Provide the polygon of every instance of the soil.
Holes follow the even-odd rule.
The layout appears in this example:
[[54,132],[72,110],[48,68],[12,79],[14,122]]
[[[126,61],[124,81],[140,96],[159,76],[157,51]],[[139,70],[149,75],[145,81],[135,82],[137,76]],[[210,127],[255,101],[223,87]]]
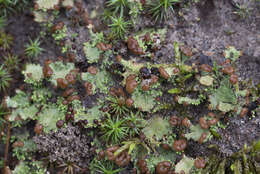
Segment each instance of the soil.
[[233,12],[237,10],[231,3],[231,1],[225,0],[221,0],[217,1],[209,0],[199,5],[186,9],[185,8],[180,10],[182,17],[178,18],[174,14],[174,18],[171,22],[170,20],[168,25],[173,27],[169,28],[168,37],[168,44],[166,45],[167,51],[164,52],[168,54],[161,56],[165,59],[170,59],[174,53],[173,52],[173,42],[178,41],[192,48],[196,54],[194,56],[195,58],[199,54],[203,53],[207,55],[211,55],[212,59],[218,61],[222,61],[224,57],[223,54],[223,50],[228,46],[234,46],[239,50],[243,50],[243,56],[239,59],[238,66],[238,72],[241,80],[249,80],[251,77],[254,85],[258,84],[260,79],[259,65],[259,55],[260,33],[259,29],[260,25],[260,10],[257,6],[257,2],[252,1],[248,1],[248,7],[251,13],[248,17],[242,19]]
[[[144,60],[156,63],[173,63],[174,52],[173,43],[177,41],[192,49],[193,54],[191,60],[198,60],[201,54],[208,55],[213,61],[220,62],[224,61],[223,50],[228,46],[235,46],[236,49],[240,50],[244,53],[237,62],[237,72],[240,81],[250,82],[254,86],[260,85],[260,2],[243,0],[239,0],[233,1],[241,4],[246,4],[250,10],[247,16],[243,18],[233,13],[237,10],[232,0],[202,0],[199,4],[185,5],[176,11],[170,20],[165,23],[158,23],[154,26],[154,24],[149,17],[144,16],[138,24],[133,30],[139,30],[148,26],[152,26],[156,28],[167,27],[168,31],[165,43],[161,49],[157,51],[153,60]],[[239,118],[237,117],[231,117],[226,128],[218,131],[222,139],[216,139],[214,138],[203,145],[193,141],[188,142],[189,145],[185,152],[189,157],[204,156],[209,155],[215,151],[207,147],[211,144],[217,144],[223,156],[229,156],[243,148],[244,144],[250,145],[254,141],[260,139],[260,113],[258,109],[254,117]],[[42,26],[33,21],[33,17],[28,11],[21,14],[9,17],[6,29],[15,38],[13,47],[14,53],[22,59],[21,69],[28,60],[24,60],[24,49],[30,38],[33,40],[39,36]],[[78,33],[79,38],[73,39],[72,37],[64,42],[72,43],[76,45],[76,61],[81,71],[85,72],[89,64],[84,62],[85,58],[83,51],[83,43],[89,40],[90,36],[88,30],[85,26],[73,26],[67,17],[72,14],[62,14],[60,20],[64,22],[68,27],[69,33]],[[57,60],[58,56],[65,56],[50,35],[46,36],[41,45],[45,51],[40,55],[38,60],[31,60],[43,65],[44,61],[48,59]],[[98,14],[102,14],[104,1],[102,0],[84,0],[83,6],[88,9],[89,14],[95,10]],[[9,91],[9,95],[13,95],[15,89],[22,86],[23,76],[17,72],[13,74],[15,79]],[[187,107],[187,112],[196,122],[200,116],[207,113],[207,109],[203,110],[196,110],[192,107]],[[102,30],[106,33],[106,27],[102,23],[99,16],[93,19],[96,30]],[[86,107],[91,107],[96,99],[96,95],[89,97],[82,97],[83,103]],[[172,115],[176,112],[172,109],[162,111],[161,114],[167,117]],[[169,102],[173,100],[171,96],[166,96],[161,97],[164,102]],[[130,165],[127,169],[120,174],[129,173],[132,169]],[[79,90],[83,87],[78,85]],[[2,52],[0,56],[6,54]],[[0,59],[0,64],[4,62]],[[4,94],[0,94],[1,99]],[[130,55],[130,59],[134,57]],[[167,83],[164,87],[167,88]],[[80,90],[79,93],[84,93]]]
[[[223,0],[216,1],[208,0],[209,1],[204,1],[200,4],[186,9],[182,9],[175,14],[174,19],[168,22],[168,37],[166,46],[157,52],[157,62],[172,62],[172,57],[174,57],[174,52],[173,45],[174,41],[180,42],[191,48],[194,52],[193,59],[198,59],[200,54],[210,55],[213,61],[222,62],[224,58],[223,51],[227,46],[234,46],[239,50],[243,50],[243,55],[237,63],[237,73],[239,76],[239,80],[251,81],[254,86],[260,83],[260,59],[259,55],[260,33],[260,9],[255,7],[257,7],[256,2],[250,1],[239,3],[248,3],[248,7],[251,8],[251,15],[244,19],[242,19],[233,13],[237,9],[232,5],[231,1]],[[223,140],[214,140],[210,142],[202,148],[199,144],[193,146],[191,153],[192,157],[195,154],[205,156],[206,147],[210,144],[218,144],[221,152],[225,155],[230,155],[242,148],[244,144],[250,144],[255,140],[260,138],[259,112],[257,117],[253,119],[233,118],[232,117],[227,128],[219,132]],[[181,18],[176,14],[181,13]],[[202,114],[198,113],[197,116]]]

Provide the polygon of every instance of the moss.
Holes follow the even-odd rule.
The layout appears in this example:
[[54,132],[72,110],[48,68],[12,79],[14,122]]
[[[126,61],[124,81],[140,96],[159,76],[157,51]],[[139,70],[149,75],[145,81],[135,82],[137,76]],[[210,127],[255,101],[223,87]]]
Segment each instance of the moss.
[[88,63],[97,63],[99,60],[101,52],[98,48],[91,46],[92,45],[88,42],[84,43],[84,52],[86,56]]
[[79,106],[76,108],[75,109],[76,112],[75,117],[75,121],[77,122],[81,120],[87,120],[88,122],[88,124],[84,127],[97,127],[97,126],[94,122],[96,121],[94,120],[101,121],[101,119],[103,115],[102,111],[100,111],[100,106],[96,105],[98,106],[95,106],[89,109],[85,108],[81,106]]
[[25,70],[22,72],[25,78],[24,82],[25,81],[27,83],[32,84],[37,86],[42,81],[44,77],[43,76],[43,69],[40,65],[34,64],[27,64]]
[[34,141],[37,145],[38,151],[47,154],[47,158],[50,162],[55,163],[62,164],[66,164],[70,163],[75,164],[81,168],[86,168],[92,159],[94,154],[93,148],[91,144],[92,141],[90,136],[84,134],[79,127],[75,126],[68,125],[68,127],[59,129],[57,132],[52,132],[48,134],[43,134],[36,137],[34,137]]
[[111,79],[109,74],[104,70],[105,71],[100,71],[95,75],[88,73],[90,72],[82,73],[81,76],[83,81],[90,82],[93,86],[92,91],[93,89],[93,94],[94,94],[98,91],[103,93],[107,93],[108,91],[109,86],[111,82]]
[[12,80],[10,73],[5,69],[3,65],[1,66],[0,67],[0,91],[5,92],[7,89],[8,88],[10,87],[10,84]]
[[37,0],[36,3],[38,4],[39,8],[45,10],[50,9],[54,9],[55,6],[59,4],[59,0]]
[[202,129],[200,125],[199,124],[197,125],[193,125],[190,127],[190,131],[192,132],[185,134],[185,137],[188,139],[192,139],[196,141],[200,141],[199,140],[203,133],[206,133],[207,135],[207,136],[203,142],[205,142],[209,140],[210,140],[211,137],[210,134],[209,130],[205,129]]
[[60,120],[65,120],[65,114],[59,111],[56,105],[50,105],[49,103],[49,105],[42,109],[40,113],[38,115],[38,121],[42,126],[43,124],[43,131],[46,133],[50,133],[52,131],[57,131],[56,122]]
[[56,86],[57,86],[57,80],[58,78],[65,79],[66,75],[70,73],[71,70],[75,69],[75,67],[73,63],[69,63],[65,64],[63,62],[59,61],[55,62],[54,62],[49,65],[52,70],[53,70],[53,74],[50,79],[51,83]]
[[25,93],[23,91],[17,90],[15,96],[11,98],[9,97],[6,98],[6,101],[7,107],[12,108],[12,112],[10,117],[10,121],[13,121],[19,117],[24,120],[30,120],[30,119],[34,120],[36,119],[35,116],[38,111],[38,109],[35,105],[31,105],[30,103],[29,96]]
[[160,148],[158,149],[158,153],[152,154],[147,160],[146,158],[147,163],[147,167],[148,167],[150,172],[153,173],[155,172],[156,166],[159,162],[166,161],[170,161],[168,162],[174,163],[174,162],[176,159],[176,153],[172,151],[166,151]]
[[9,34],[4,33],[6,32],[0,31],[0,47],[1,47],[5,50],[10,49],[12,44],[13,44],[13,37]]
[[150,119],[145,127],[142,131],[151,144],[158,145],[158,141],[162,139],[164,135],[167,135],[170,131],[170,125],[168,121],[158,116],[154,116],[154,117]]
[[134,100],[134,106],[142,111],[151,112],[153,112],[153,108],[155,107],[158,102],[156,101],[156,97],[159,97],[161,94],[161,92],[155,89],[152,89],[148,91],[145,91],[145,92],[140,89],[140,87],[134,91],[132,95],[132,99]]
[[184,154],[184,156],[180,162],[179,161],[175,167],[175,172],[179,172],[184,171],[185,173],[189,173],[192,168],[194,164],[194,160],[192,158],[186,157]]
[[[66,53],[66,59],[52,62],[46,60],[44,66],[35,63],[42,60],[32,60],[35,64],[31,63],[26,64],[27,60],[22,60],[26,68],[22,71],[25,84],[11,97],[5,97],[6,110],[10,111],[9,120],[13,127],[11,132],[16,132],[16,126],[31,127],[31,124],[36,122],[35,131],[36,135],[34,139],[38,146],[37,154],[40,158],[45,157],[51,164],[55,171],[82,173],[129,173],[133,166],[137,167],[140,173],[143,167],[145,173],[160,173],[155,169],[166,161],[168,166],[173,166],[170,172],[201,173],[220,173],[226,171],[239,172],[241,168],[248,173],[256,170],[256,159],[259,143],[254,146],[254,150],[247,149],[224,159],[219,156],[210,158],[204,161],[197,157],[204,164],[195,168],[191,144],[193,140],[201,144],[215,137],[210,143],[220,142],[217,138],[222,139],[219,129],[225,129],[227,117],[240,115],[242,120],[247,122],[246,115],[250,115],[252,110],[257,109],[258,91],[252,88],[250,94],[244,89],[251,88],[250,84],[240,84],[234,64],[243,53],[230,45],[224,52],[225,61],[223,65],[212,64],[207,56],[201,56],[197,65],[197,50],[185,49],[185,45],[177,42],[173,44],[175,56],[170,64],[157,64],[159,54],[168,50],[169,40],[166,27],[159,29],[139,29],[150,24],[149,13],[153,13],[155,20],[165,20],[173,10],[173,6],[177,4],[177,0],[107,0],[105,11],[107,26],[101,26],[96,12],[103,9],[96,8],[88,17],[87,9],[91,9],[94,4],[100,6],[99,1],[92,2],[86,7],[85,1],[63,0],[36,0],[33,12],[35,21],[43,22],[40,39],[46,40],[45,36],[51,36],[61,48],[61,53]],[[33,173],[35,168],[41,167],[46,174],[46,168],[31,164],[23,157],[31,144],[31,137],[24,139],[24,148],[18,148],[10,149],[20,161],[13,173]],[[0,45],[4,55],[15,52],[12,48],[12,36],[6,33],[0,18]],[[36,47],[41,44],[36,40],[38,44],[28,44],[26,53],[28,57],[53,54],[48,50],[42,54]],[[106,145],[115,144],[116,150],[108,153]],[[207,116],[203,114],[212,109],[215,114]],[[185,18],[190,16],[180,11],[179,15]],[[90,171],[80,171],[79,167],[84,169],[90,167]],[[11,76],[6,73],[7,80],[11,83]],[[145,166],[138,166],[137,161],[142,161]],[[109,90],[112,86],[119,91]],[[28,158],[34,159],[31,153]],[[86,60],[78,60],[83,56]],[[185,65],[186,61],[193,65]],[[95,149],[93,145],[97,145],[99,149]],[[104,153],[98,155],[95,151]],[[207,160],[206,169],[202,169],[205,165]],[[127,165],[124,169],[120,168]]]

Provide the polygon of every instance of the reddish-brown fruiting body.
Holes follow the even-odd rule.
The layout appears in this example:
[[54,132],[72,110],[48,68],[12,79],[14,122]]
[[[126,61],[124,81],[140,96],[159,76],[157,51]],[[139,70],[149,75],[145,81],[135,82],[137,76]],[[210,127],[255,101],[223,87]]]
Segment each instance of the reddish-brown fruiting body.
[[170,145],[164,143],[163,145],[162,143],[162,148],[165,150],[170,150],[171,149]]
[[200,125],[202,129],[208,129],[209,127],[209,125],[208,125],[206,120],[202,117],[200,117],[199,122]]
[[166,79],[169,79],[170,76],[165,69],[161,66],[160,68],[159,66],[159,71],[161,76]]
[[179,140],[175,140],[173,144],[173,149],[176,151],[183,151],[187,146],[187,141],[185,139],[181,139]]
[[102,51],[106,51],[107,49],[105,43],[101,42],[97,44],[97,48],[101,50]]
[[22,141],[15,141],[12,146],[13,148],[20,147],[24,147],[24,142]]
[[63,127],[64,123],[64,121],[62,120],[58,120],[56,123],[57,128],[59,128]]
[[175,116],[171,116],[169,120],[169,122],[171,125],[172,126],[176,126],[180,124],[181,123],[181,119],[179,117]]
[[128,48],[133,54],[140,55],[144,54],[143,50],[142,49],[139,45],[137,40],[135,38],[134,40],[134,36],[133,38],[132,36],[128,38],[127,42]]
[[206,164],[205,160],[202,158],[200,157],[196,159],[194,163],[195,167],[198,169],[205,168]]
[[67,88],[68,84],[66,80],[61,78],[58,78],[56,79],[58,87],[59,87],[63,89]]
[[34,132],[39,135],[40,134],[41,134],[43,130],[43,126],[42,125],[37,123],[34,128]]
[[64,105],[68,105],[70,103],[66,100],[63,100],[62,104]]
[[190,47],[184,46],[180,46],[180,49],[183,54],[189,57],[191,57],[193,55],[192,50]]
[[171,166],[171,162],[167,161],[161,161],[163,162],[159,162],[156,166],[156,174],[168,174],[169,170],[170,172]]
[[106,154],[104,150],[101,150],[98,154],[98,156],[99,160],[104,159]]
[[143,159],[139,159],[137,163],[137,165],[141,173],[142,174],[146,174],[150,171],[149,170],[147,166],[147,162]]
[[213,112],[209,112],[208,115],[209,116],[213,118],[215,117],[215,114]]
[[182,120],[182,125],[188,128],[192,125],[191,124],[190,120],[186,117]]
[[129,94],[133,93],[138,84],[137,85],[137,81],[135,79],[136,76],[132,74],[133,75],[129,75],[126,80],[126,90]]
[[122,152],[116,157],[115,162],[119,167],[123,167],[127,166],[130,162],[131,160],[131,156],[127,153],[129,152],[126,151]]
[[242,108],[241,112],[240,113],[240,117],[242,117],[246,116],[246,115],[248,112],[248,108],[244,108],[246,107]]
[[54,9],[58,11],[59,11],[60,7],[59,5],[54,5]]
[[76,74],[71,72],[69,73],[65,76],[66,81],[70,84],[72,84],[72,85],[76,83]]
[[198,141],[201,145],[207,137],[207,133],[205,132],[203,132],[200,137]]
[[144,6],[146,5],[146,0],[140,0],[140,1],[143,7]]
[[53,25],[52,29],[51,27],[51,32],[53,33],[59,30],[62,30],[64,26],[64,22],[60,21],[62,22],[58,22],[57,24]]
[[158,76],[152,74],[151,77],[151,85],[157,83],[158,79],[159,79]]
[[75,90],[72,88],[68,88],[70,89],[65,90],[62,95],[62,96],[66,98],[67,97],[71,95]]
[[68,100],[67,98],[68,102],[71,102],[75,100],[80,100],[80,96],[78,95],[73,95],[69,97],[68,96]]
[[222,70],[223,73],[230,75],[234,73],[235,71],[233,67],[231,66],[225,66]]
[[89,82],[85,82],[84,84],[85,90],[88,96],[89,95],[93,95],[93,85]]
[[145,91],[149,91],[150,87],[149,84],[144,83],[144,84],[141,85],[142,90]]
[[231,84],[235,85],[238,81],[238,76],[234,74],[231,74],[230,79],[229,80]]
[[106,44],[102,42],[101,42],[97,44],[97,48],[101,50],[102,51],[106,51],[112,49],[112,45],[110,44]]
[[52,60],[47,59],[46,61],[45,59],[44,65],[47,66],[52,63]]
[[76,58],[76,57],[75,53],[71,52],[69,52],[67,53],[67,57],[70,63],[71,62],[75,62]]
[[144,36],[144,41],[146,42],[150,42],[151,40],[150,33],[147,32]]
[[134,100],[130,98],[129,97],[126,101],[126,106],[130,108],[130,106],[131,108],[134,103]]
[[173,74],[176,75],[180,72],[180,69],[176,67],[174,67],[173,70]]
[[174,101],[177,102],[178,102],[179,98],[178,96],[174,96]]
[[[81,16],[81,18],[84,24],[89,25],[87,24],[91,24],[90,23],[89,15],[87,11],[85,11]],[[82,10],[80,10],[79,13],[82,13],[80,11]]]
[[53,72],[53,70],[47,65],[46,64],[43,68],[43,73],[45,78],[48,78],[52,76]]
[[106,153],[108,158],[108,160],[113,161],[116,159],[116,156],[114,156],[114,152],[117,152],[115,151],[119,149],[119,146],[112,146],[106,149]]
[[210,65],[206,64],[202,64],[200,67],[201,70],[207,72],[212,72],[212,67]]
[[116,60],[119,64],[121,62],[122,58],[122,56],[121,55],[117,55],[116,58]]
[[115,87],[111,87],[109,91],[109,94],[112,96],[117,97],[117,89]]
[[34,5],[34,9],[35,11],[39,9],[39,6],[36,2]]
[[91,74],[94,75],[96,75],[98,72],[97,68],[93,66],[89,66],[91,67],[88,67],[87,71]]
[[216,118],[214,118],[208,121],[208,125],[211,126],[215,125],[218,121],[218,119]]
[[226,65],[231,63],[231,60],[230,59],[226,59],[224,63]]

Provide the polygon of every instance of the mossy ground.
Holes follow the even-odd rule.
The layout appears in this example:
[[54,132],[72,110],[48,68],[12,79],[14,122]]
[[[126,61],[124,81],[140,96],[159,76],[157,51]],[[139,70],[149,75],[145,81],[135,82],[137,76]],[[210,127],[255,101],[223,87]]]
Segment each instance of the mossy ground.
[[[171,161],[173,165],[172,169],[179,172],[183,170],[192,173],[204,172],[193,167],[194,160],[198,157],[202,157],[207,161],[207,165],[222,173],[221,162],[216,162],[218,166],[212,166],[212,161],[215,161],[214,154],[231,161],[233,153],[242,153],[239,159],[245,159],[242,152],[246,143],[249,147],[260,138],[260,114],[258,106],[250,113],[243,117],[239,116],[240,111],[245,104],[245,97],[240,95],[236,85],[231,85],[231,89],[226,91],[235,95],[231,100],[217,99],[214,112],[219,120],[218,124],[205,131],[199,125],[200,118],[211,119],[207,116],[210,111],[207,105],[214,103],[208,99],[218,93],[210,92],[218,89],[222,81],[229,77],[223,73],[206,73],[199,70],[190,70],[194,63],[208,64],[213,68],[213,63],[220,64],[228,57],[222,54],[229,46],[233,46],[242,53],[237,60],[231,63],[237,74],[241,91],[247,89],[251,92],[249,104],[259,99],[260,83],[260,37],[259,33],[260,21],[259,1],[238,1],[241,5],[245,5],[249,12],[240,10],[228,1],[202,0],[197,3],[191,0],[178,5],[167,21],[163,22],[155,22],[152,17],[141,11],[138,18],[125,14],[127,20],[133,20],[134,24],[125,35],[125,39],[118,39],[113,38],[103,16],[105,1],[101,0],[91,1],[74,1],[72,9],[61,6],[59,14],[52,13],[54,19],[48,18],[48,22],[36,23],[32,12],[33,4],[26,7],[24,11],[7,17],[6,25],[2,30],[12,36],[14,41],[10,49],[4,49],[0,47],[0,65],[4,62],[3,56],[11,53],[18,56],[20,60],[19,69],[11,72],[13,80],[9,89],[4,93],[0,93],[2,103],[5,96],[15,97],[18,88],[26,92],[27,105],[20,108],[13,103],[9,104],[9,111],[19,115],[24,119],[11,117],[12,125],[10,146],[18,141],[31,142],[32,138],[38,136],[34,130],[36,122],[44,125],[43,132],[57,131],[56,123],[57,119],[66,120],[65,113],[75,116],[68,121],[84,129],[76,133],[82,133],[87,136],[89,148],[93,151],[91,157],[92,162],[88,165],[82,165],[82,161],[66,165],[73,168],[74,173],[107,173],[100,166],[116,170],[123,174],[128,174],[138,168],[137,161],[141,158],[145,158],[149,169],[151,173],[155,172],[157,163],[164,161]],[[10,147],[7,160],[7,164],[14,173],[26,174],[30,171],[39,174],[47,171],[64,171],[65,167],[59,167],[63,159],[55,159],[50,165],[40,162],[46,162],[44,158],[50,160],[47,152],[43,154],[34,149],[28,150],[25,145],[20,154],[16,147]],[[32,72],[23,74],[26,70],[26,64],[35,64],[44,68],[48,59],[54,62],[68,62],[67,67],[71,64],[79,69],[75,84],[69,84],[68,88],[74,88],[73,96],[79,96],[79,100],[74,100],[71,105],[74,111],[69,111],[69,107],[61,102],[68,101],[70,97],[62,97],[64,90],[57,87],[56,76],[60,71],[63,79],[73,68],[66,68],[66,72],[52,67],[54,75],[49,79]],[[123,150],[131,152],[131,161],[127,166],[122,166],[118,163],[99,159],[98,152],[105,150],[112,145],[118,145]],[[122,137],[119,142],[111,142],[111,138],[103,138],[104,132],[109,130],[104,125],[111,118],[107,115],[118,116],[123,122],[127,135]],[[150,83],[149,79],[143,80],[138,70],[144,66],[150,68],[163,66],[171,77],[167,80],[158,73],[159,81],[151,85],[149,91],[142,91],[142,85]],[[24,52],[26,43],[40,37],[41,47],[45,50],[35,58],[28,58]],[[168,152],[161,148],[162,144],[172,145],[175,140],[187,138],[187,148],[179,153],[171,148]],[[177,115],[181,120],[188,117],[193,127],[189,128],[181,125],[171,127],[168,121],[172,115]],[[127,38],[134,35],[140,47],[145,50],[144,54],[138,55],[129,48]],[[135,73],[135,80],[138,85],[133,93],[129,93],[125,87],[127,77]],[[52,26],[62,21],[67,28],[59,40],[53,33]],[[122,114],[110,107],[121,107],[122,101],[131,98],[136,101],[131,108],[126,107]],[[7,128],[0,127],[3,133],[0,148],[1,160],[3,160]],[[225,164],[229,167],[225,172],[232,172],[239,168],[240,163],[235,160]],[[177,42],[182,53],[182,60],[187,59],[184,63],[178,64],[178,55],[173,45]],[[123,89],[123,93],[112,95],[110,91],[112,87]],[[85,82],[90,82],[92,95],[86,95]],[[55,116],[50,119],[43,119],[49,114],[45,113],[51,108]],[[199,144],[199,138],[203,132],[208,132],[204,142]],[[96,67],[98,72],[94,75],[87,71],[90,66]],[[173,67],[181,69],[181,75],[174,75]],[[214,84],[207,78],[201,83],[200,78],[207,75],[213,79]],[[151,33],[151,40],[147,41],[143,39],[146,33]],[[249,171],[244,167],[253,163],[243,163],[243,172]],[[121,63],[116,60],[116,55],[122,55]],[[169,94],[168,90],[177,88],[181,90],[172,90],[174,94]],[[255,157],[248,155],[248,160],[254,161]],[[31,114],[30,108],[39,109]],[[123,65],[123,70],[119,69],[117,63]],[[208,55],[207,60],[203,60],[202,55]],[[74,166],[85,167],[83,171]],[[32,77],[36,77],[40,80],[35,82]],[[85,11],[84,15],[80,11],[81,7]],[[238,111],[234,111],[235,106],[239,106]],[[116,117],[112,117],[112,121],[116,122]],[[29,163],[36,160],[41,163]],[[173,99],[178,95],[179,99]],[[39,92],[43,88],[43,93]]]

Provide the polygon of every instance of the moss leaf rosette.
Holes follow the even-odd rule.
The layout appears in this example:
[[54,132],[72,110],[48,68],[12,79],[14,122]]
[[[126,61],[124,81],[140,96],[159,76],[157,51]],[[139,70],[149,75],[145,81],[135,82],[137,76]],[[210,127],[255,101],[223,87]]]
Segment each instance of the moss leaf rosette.
[[45,133],[49,133],[51,131],[55,131],[57,130],[56,123],[59,120],[64,120],[65,116],[64,113],[60,112],[56,106],[54,105],[50,105],[45,108],[44,107],[40,113],[39,112],[38,118],[39,124],[43,125],[43,130]]
[[37,0],[36,3],[38,4],[39,8],[40,9],[44,9],[42,10],[47,9],[54,9],[55,6],[59,4],[59,0]]
[[13,97],[12,98],[8,97],[7,96],[6,101],[7,107],[12,108],[12,112],[10,117],[9,119],[10,121],[14,121],[19,115],[23,120],[32,119],[33,119],[34,121],[36,113],[38,112],[38,108],[34,105],[30,105],[30,102],[28,97],[23,91],[19,90],[16,90],[17,94]]
[[188,174],[189,172],[190,174],[190,171],[192,168],[194,164],[194,159],[190,158],[189,158],[184,155],[181,161],[177,163],[177,165],[175,167],[175,172],[180,173],[181,171],[185,171],[183,172]]
[[159,116],[155,116],[149,120],[146,126],[142,131],[146,137],[147,138],[152,142],[158,141],[159,140],[163,138],[163,136],[167,134],[171,131],[169,122],[168,121],[164,119]]
[[110,81],[111,83],[110,76],[106,71],[100,71],[95,75],[94,75],[88,72],[84,73],[81,74],[82,80],[88,82],[90,82],[93,86],[93,94],[95,94],[99,88],[100,92],[104,93],[108,91],[108,85]]
[[27,64],[25,69],[26,70],[21,73],[23,73],[25,78],[25,82],[30,83],[38,83],[44,78],[42,68],[40,65],[32,64]]
[[100,120],[100,118],[101,118],[103,114],[100,110],[98,106],[95,106],[93,107],[89,109],[88,108],[86,112],[84,111],[86,110],[82,109],[77,110],[77,112],[75,116],[75,121],[86,120],[88,121],[87,127],[94,127],[94,120]]
[[208,130],[204,129],[203,130],[199,124],[194,126],[193,124],[190,128],[190,131],[192,132],[185,134],[185,137],[188,139],[192,139],[196,141],[198,141],[203,133],[207,133],[207,135],[210,135],[210,132]]
[[70,71],[74,69],[75,67],[73,63],[68,63],[64,64],[63,62],[59,61],[52,63],[49,65],[52,70],[53,70],[53,74],[50,79],[51,83],[56,86],[57,86],[57,81],[55,81],[59,78],[65,79],[66,75],[70,73]]
[[87,59],[88,63],[97,63],[99,59],[99,57],[101,53],[101,52],[98,48],[94,47],[92,47],[92,45],[88,42],[87,41],[84,45],[84,48],[83,49]]
[[208,75],[206,76],[202,76],[199,81],[202,85],[209,86],[213,85],[214,78]]

